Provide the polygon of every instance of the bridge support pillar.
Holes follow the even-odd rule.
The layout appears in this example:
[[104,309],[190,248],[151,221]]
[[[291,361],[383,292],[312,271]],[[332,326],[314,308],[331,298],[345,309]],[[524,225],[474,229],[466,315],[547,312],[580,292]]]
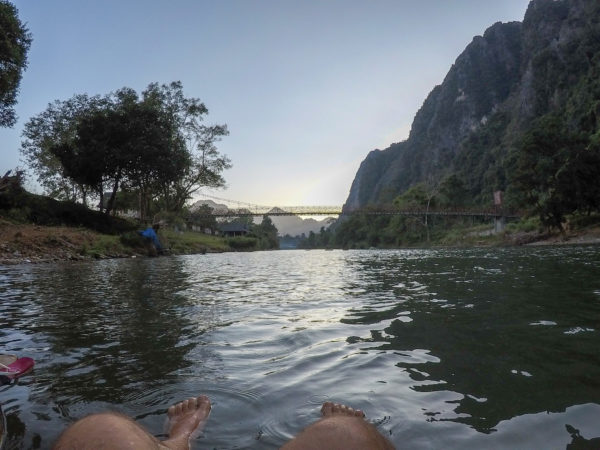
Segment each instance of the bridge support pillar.
[[494,233],[500,233],[505,230],[504,229],[506,224],[506,218],[503,216],[498,216],[494,217]]

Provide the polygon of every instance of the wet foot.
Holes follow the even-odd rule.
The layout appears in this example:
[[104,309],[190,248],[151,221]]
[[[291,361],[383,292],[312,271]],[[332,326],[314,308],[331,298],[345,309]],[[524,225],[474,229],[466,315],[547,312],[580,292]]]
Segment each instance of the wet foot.
[[182,449],[189,448],[189,441],[195,431],[200,431],[203,427],[210,413],[211,405],[209,397],[202,395],[196,398],[190,398],[174,405],[168,409],[169,427],[169,439],[161,443],[171,449]]
[[331,402],[326,402],[322,405],[321,412],[323,417],[327,417],[339,415],[342,416],[351,416],[364,418],[366,416],[362,410],[356,410],[348,406],[341,404],[335,404]]

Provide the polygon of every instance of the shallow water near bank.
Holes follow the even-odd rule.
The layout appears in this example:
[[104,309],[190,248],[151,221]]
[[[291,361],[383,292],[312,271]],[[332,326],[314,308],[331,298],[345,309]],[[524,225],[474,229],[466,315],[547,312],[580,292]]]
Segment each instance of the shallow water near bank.
[[110,409],[131,415],[155,435],[164,437],[164,417],[168,405],[203,392],[211,397],[214,406],[204,432],[195,440],[195,448],[277,448],[318,417],[320,405],[327,400],[347,403],[366,412],[367,418],[400,449],[563,448],[573,440],[565,425],[575,427],[586,440],[600,436],[600,247],[567,247],[448,250],[332,251],[293,251],[237,253],[39,265],[0,266],[0,311],[2,352],[35,358],[35,373],[21,378],[17,384],[0,388],[0,402],[7,417],[9,432],[7,448],[48,448],[67,424],[89,413]]

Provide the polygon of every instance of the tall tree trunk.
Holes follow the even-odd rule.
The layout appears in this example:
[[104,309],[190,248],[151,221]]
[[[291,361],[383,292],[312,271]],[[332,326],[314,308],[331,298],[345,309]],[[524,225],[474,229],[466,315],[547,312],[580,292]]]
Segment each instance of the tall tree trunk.
[[104,195],[103,188],[102,185],[99,191],[99,208],[100,212],[103,212],[104,206]]
[[120,173],[118,173],[114,183],[111,195],[108,201],[107,206],[107,207],[105,212],[108,216],[113,209],[115,204],[116,194],[117,194],[120,180]]

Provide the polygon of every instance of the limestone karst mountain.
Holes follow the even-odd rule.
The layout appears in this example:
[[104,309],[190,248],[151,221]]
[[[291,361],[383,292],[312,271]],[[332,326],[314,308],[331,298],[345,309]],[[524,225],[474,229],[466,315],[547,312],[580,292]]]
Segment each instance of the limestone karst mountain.
[[476,36],[456,60],[441,85],[434,87],[415,116],[408,139],[384,149],[371,151],[361,164],[353,182],[344,209],[350,211],[371,204],[389,203],[399,194],[419,182],[438,182],[454,174],[463,184],[470,202],[476,204],[489,204],[494,190],[510,191],[515,147],[535,121],[551,114],[560,118],[572,132],[592,136],[597,132],[600,113],[598,98],[600,91],[600,3],[596,0],[532,0],[529,5],[523,22],[497,23],[488,28],[482,36]]

